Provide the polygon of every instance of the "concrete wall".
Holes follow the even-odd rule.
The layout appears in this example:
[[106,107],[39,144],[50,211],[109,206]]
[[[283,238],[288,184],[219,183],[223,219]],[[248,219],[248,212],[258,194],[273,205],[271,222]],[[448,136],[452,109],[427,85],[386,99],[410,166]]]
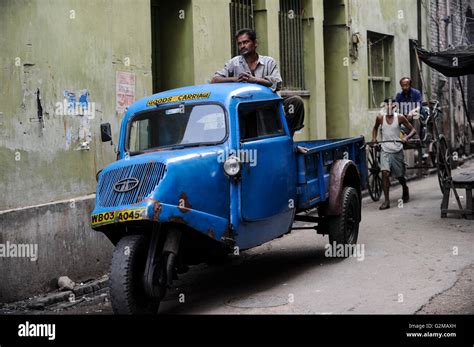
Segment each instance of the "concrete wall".
[[[136,78],[135,100],[152,93],[150,9],[149,0],[84,1],[74,0],[2,0],[0,6],[0,179],[0,243],[37,244],[39,253],[37,262],[19,258],[0,258],[0,302],[23,298],[53,288],[58,276],[67,275],[76,281],[92,278],[107,271],[112,249],[109,241],[89,228],[89,216],[94,203],[90,195],[95,192],[95,173],[116,158],[112,145],[100,143],[99,123],[111,122],[116,141],[122,113],[116,111],[116,71],[133,72]],[[57,108],[57,103],[63,103],[65,90],[76,92],[86,89],[89,93],[89,105],[95,104],[89,116],[69,115]],[[42,110],[43,123],[39,121],[38,109]],[[84,150],[78,150],[85,141]],[[38,88],[40,100],[38,105]]]
[[61,201],[51,204],[45,204],[32,207],[7,211],[0,211],[0,244],[5,245],[17,244],[26,245],[37,245],[37,260],[33,261],[29,258],[21,257],[0,257],[0,303],[26,298],[33,295],[57,289],[57,279],[61,276],[68,276],[77,283],[103,275],[109,268],[113,247],[103,234],[91,230],[89,226],[89,217],[95,203],[94,196],[87,196],[71,201]]

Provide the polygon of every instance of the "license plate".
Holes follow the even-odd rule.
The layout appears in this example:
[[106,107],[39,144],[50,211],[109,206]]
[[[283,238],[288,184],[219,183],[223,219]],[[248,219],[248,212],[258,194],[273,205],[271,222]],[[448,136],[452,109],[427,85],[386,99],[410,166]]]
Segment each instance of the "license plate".
[[113,211],[96,214],[91,216],[91,222],[92,226],[94,226],[111,223],[120,222],[133,221],[138,220],[142,220],[144,215],[145,209],[127,209],[129,210]]

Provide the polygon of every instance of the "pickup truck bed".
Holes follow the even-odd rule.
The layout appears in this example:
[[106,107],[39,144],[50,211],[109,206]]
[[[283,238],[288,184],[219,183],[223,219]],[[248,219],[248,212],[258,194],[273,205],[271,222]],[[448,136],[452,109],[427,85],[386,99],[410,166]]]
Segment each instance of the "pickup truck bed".
[[294,142],[295,147],[302,147],[306,153],[297,152],[297,164],[298,176],[297,187],[298,199],[297,206],[298,210],[303,210],[313,208],[319,203],[324,201],[328,198],[330,173],[332,163],[340,159],[348,159],[353,161],[356,165],[360,174],[361,184],[361,189],[365,189],[367,174],[365,148],[365,141],[363,136],[345,139],[330,139]]

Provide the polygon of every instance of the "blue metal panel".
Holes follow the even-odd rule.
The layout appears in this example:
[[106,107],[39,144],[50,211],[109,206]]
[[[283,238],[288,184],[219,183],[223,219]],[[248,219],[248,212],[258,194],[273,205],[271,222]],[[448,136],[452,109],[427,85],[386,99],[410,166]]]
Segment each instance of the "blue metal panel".
[[329,198],[330,168],[334,161],[346,157],[354,162],[358,168],[361,180],[361,188],[365,188],[366,177],[367,177],[366,169],[364,141],[364,136],[345,139],[332,139],[296,142],[294,146],[301,146],[308,149],[308,153],[297,153],[298,173],[298,206],[299,210],[312,208],[318,203]]
[[[236,245],[243,249],[253,247],[273,239],[287,232],[292,222],[297,199],[296,192],[297,181],[296,158],[291,137],[286,123],[282,104],[280,104],[279,114],[284,126],[285,136],[270,137],[254,141],[250,141],[240,145],[240,139],[237,110],[240,102],[263,101],[255,97],[252,101],[248,98],[235,97],[235,103],[230,106],[231,119],[234,120],[232,133],[233,145],[244,150],[255,149],[258,154],[258,165],[254,167],[244,166],[241,180],[231,186],[231,221],[235,231]],[[290,208],[290,200],[294,202],[294,207]]]
[[293,222],[293,211],[287,211],[287,212],[277,215],[272,218],[256,222],[246,223],[241,224],[236,235],[236,245],[242,250],[258,246],[264,243],[274,239],[288,231]]
[[[206,233],[212,229],[215,235],[220,235],[228,225],[230,212],[229,179],[223,172],[222,164],[217,160],[227,146],[224,144],[219,146],[186,148],[177,150],[163,150],[135,156],[112,163],[101,172],[99,180],[100,190],[97,190],[95,214],[108,211],[147,206],[151,204],[174,207],[173,211],[168,213],[166,209],[161,212],[159,222],[167,221],[174,216],[177,221],[182,220],[191,227]],[[157,169],[153,171],[141,170],[135,170],[138,179],[147,183],[149,189],[153,186],[147,178],[146,173],[155,174],[155,189],[139,200],[135,193],[132,198],[127,198],[127,193],[116,193],[125,196],[111,200],[107,197],[113,192],[113,186],[123,175],[123,171],[127,174],[134,172],[134,168],[150,165],[150,163],[161,163],[156,167],[160,168],[166,167],[166,174],[162,177],[162,169]],[[105,195],[105,201],[112,201],[113,203],[106,206],[102,203]],[[136,187],[136,191],[140,191],[140,187]],[[153,219],[152,213],[148,218]],[[202,216],[201,220],[196,216]]]
[[247,221],[255,221],[269,218],[276,215],[289,210],[289,199],[295,196],[296,182],[296,172],[295,157],[292,147],[292,140],[287,136],[279,136],[260,140],[244,143],[241,148],[246,151],[256,151],[258,160],[257,165],[252,167],[247,163],[243,164],[242,175],[242,218]]

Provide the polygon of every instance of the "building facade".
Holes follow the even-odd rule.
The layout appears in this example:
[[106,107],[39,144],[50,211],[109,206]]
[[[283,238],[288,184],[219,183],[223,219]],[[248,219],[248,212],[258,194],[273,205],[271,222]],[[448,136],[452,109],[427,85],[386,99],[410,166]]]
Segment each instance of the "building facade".
[[[450,144],[452,152],[461,155],[471,153],[471,144],[472,136],[470,132],[468,120],[464,109],[460,82],[465,92],[465,97],[469,97],[469,81],[472,77],[464,76],[459,79],[447,77],[433,69],[428,69],[429,73],[427,82],[429,92],[428,96],[432,99],[439,99],[443,113],[443,132]],[[431,31],[426,44],[427,49],[435,52],[474,43],[470,36],[470,30],[473,20],[468,11],[474,3],[470,0],[432,0],[422,2],[429,9],[428,24]]]

